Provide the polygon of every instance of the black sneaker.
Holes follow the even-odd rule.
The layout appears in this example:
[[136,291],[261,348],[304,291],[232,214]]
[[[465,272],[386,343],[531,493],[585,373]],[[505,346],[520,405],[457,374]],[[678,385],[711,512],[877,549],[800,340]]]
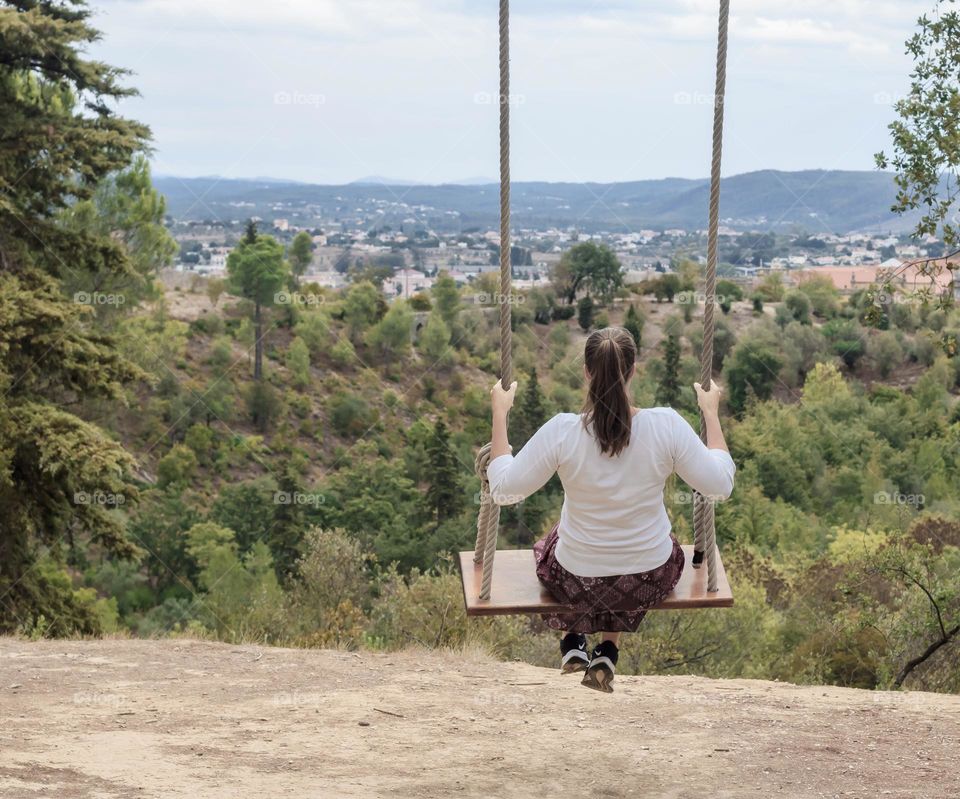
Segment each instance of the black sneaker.
[[612,684],[614,677],[615,669],[618,658],[618,647],[610,641],[605,641],[594,648],[586,673],[582,681],[583,685],[596,690],[609,693],[613,692]]
[[590,659],[586,649],[587,642],[584,634],[569,633],[561,640],[560,647],[562,656],[561,663],[561,672],[565,674],[586,671]]

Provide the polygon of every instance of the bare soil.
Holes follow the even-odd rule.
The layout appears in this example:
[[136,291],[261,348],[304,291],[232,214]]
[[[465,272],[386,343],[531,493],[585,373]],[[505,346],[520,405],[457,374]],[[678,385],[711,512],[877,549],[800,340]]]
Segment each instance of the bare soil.
[[484,655],[423,652],[377,653],[287,649],[179,640],[24,641],[5,637],[0,642],[0,797],[113,798],[125,797],[526,797],[568,796],[673,798],[810,797],[960,797],[960,777],[955,767],[960,745],[960,697],[921,693],[888,693],[743,680],[713,680],[690,677],[617,677],[612,696],[581,688],[576,677],[519,663],[499,663]]

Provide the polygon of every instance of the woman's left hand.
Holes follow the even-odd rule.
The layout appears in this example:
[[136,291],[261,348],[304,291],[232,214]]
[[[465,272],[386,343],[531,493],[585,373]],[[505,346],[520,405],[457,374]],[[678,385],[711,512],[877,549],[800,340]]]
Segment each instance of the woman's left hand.
[[505,415],[511,408],[514,402],[515,394],[517,387],[517,381],[513,382],[509,389],[503,389],[501,381],[497,381],[491,391],[492,408],[495,415],[499,413]]

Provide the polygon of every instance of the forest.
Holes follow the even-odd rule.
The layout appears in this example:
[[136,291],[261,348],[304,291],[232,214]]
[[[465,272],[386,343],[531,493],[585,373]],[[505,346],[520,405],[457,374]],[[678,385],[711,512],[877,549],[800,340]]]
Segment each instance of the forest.
[[[567,251],[549,286],[501,298],[489,274],[462,288],[442,272],[428,293],[387,302],[360,262],[347,289],[335,291],[308,282],[309,242],[286,247],[252,223],[228,259],[226,279],[200,279],[170,270],[178,246],[167,231],[165,199],[151,184],[148,129],[113,112],[115,101],[131,94],[122,71],[83,56],[83,46],[96,38],[84,5],[6,4],[0,15],[0,353],[0,631],[25,636],[186,636],[289,646],[380,649],[478,646],[500,657],[553,665],[557,639],[534,617],[467,620],[452,554],[474,544],[479,487],[473,456],[489,436],[489,390],[499,372],[498,310],[510,303],[519,393],[509,435],[515,451],[553,414],[583,405],[582,347],[587,331],[614,324],[630,330],[641,353],[633,391],[637,406],[675,406],[694,424],[703,302],[701,265],[678,252],[669,275],[626,287],[613,253],[586,240]],[[754,286],[722,280],[714,371],[726,390],[725,425],[738,472],[735,494],[716,508],[717,536],[737,603],[732,609],[649,614],[640,633],[623,639],[619,667],[623,673],[686,674],[960,692],[960,312],[946,295],[889,284],[843,296],[823,278],[793,284],[772,273]],[[502,516],[501,547],[531,546],[557,519],[563,496],[557,480]],[[678,539],[691,542],[691,492],[675,477],[664,496]],[[909,173],[911,140],[907,123],[895,132],[893,167]],[[921,206],[937,182],[900,194],[905,209]],[[934,44],[957,31],[920,30]]]

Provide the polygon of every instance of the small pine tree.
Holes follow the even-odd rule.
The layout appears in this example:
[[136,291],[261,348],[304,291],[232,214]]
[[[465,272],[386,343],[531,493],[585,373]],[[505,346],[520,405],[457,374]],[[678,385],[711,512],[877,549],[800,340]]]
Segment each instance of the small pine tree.
[[464,492],[459,480],[457,459],[450,446],[449,433],[443,419],[437,419],[433,429],[433,434],[428,444],[427,451],[429,462],[429,484],[426,494],[426,499],[431,514],[438,524],[459,514],[465,506]]
[[643,319],[637,312],[632,302],[629,306],[625,316],[624,327],[631,335],[634,340],[637,350],[641,350],[641,346],[643,323]]
[[405,302],[398,299],[392,304],[387,312],[379,322],[369,330],[366,336],[366,344],[379,351],[385,361],[390,362],[402,359],[409,354],[411,346],[413,319],[413,314]]
[[309,234],[305,231],[300,231],[294,239],[290,246],[289,257],[292,275],[295,282],[306,272],[312,261],[313,257],[313,243]]
[[451,333],[440,312],[432,312],[429,317],[420,337],[419,346],[422,353],[428,358],[431,365],[442,366],[449,366],[454,361],[454,351],[450,344]]
[[664,348],[664,365],[663,374],[656,390],[655,401],[660,406],[676,407],[679,403],[680,395],[679,373],[681,350],[678,336],[672,335],[667,338]]
[[547,414],[544,395],[539,385],[536,369],[531,367],[528,372],[528,380],[522,393],[519,405],[511,416],[511,436],[516,450],[522,447],[546,421]]
[[288,275],[288,267],[283,258],[283,247],[271,236],[257,236],[252,221],[248,227],[248,233],[252,232],[256,237],[252,242],[248,242],[246,233],[242,244],[230,253],[227,260],[228,282],[232,292],[251,301],[254,308],[255,339],[254,344],[254,378],[259,381],[263,375],[263,341],[264,337],[262,309],[273,305],[279,290],[285,285]]
[[581,328],[585,331],[589,331],[594,322],[595,308],[594,302],[590,295],[586,295],[578,302],[578,322]]
[[266,432],[280,413],[280,401],[273,387],[265,381],[257,380],[249,388],[246,395],[247,410],[254,425],[262,432]]
[[296,337],[292,342],[287,351],[285,360],[287,369],[290,371],[292,383],[296,388],[303,389],[308,387],[311,381],[310,366],[310,354],[308,346],[303,339]]
[[445,323],[449,326],[455,324],[460,308],[460,293],[455,281],[444,270],[438,276],[431,290],[431,294],[438,310]]
[[302,496],[300,483],[294,470],[287,464],[277,482],[278,490],[274,496],[274,518],[269,530],[265,532],[265,540],[270,549],[277,578],[281,584],[286,585],[295,571],[296,565],[302,554],[303,537],[306,527],[304,506],[300,501]]

